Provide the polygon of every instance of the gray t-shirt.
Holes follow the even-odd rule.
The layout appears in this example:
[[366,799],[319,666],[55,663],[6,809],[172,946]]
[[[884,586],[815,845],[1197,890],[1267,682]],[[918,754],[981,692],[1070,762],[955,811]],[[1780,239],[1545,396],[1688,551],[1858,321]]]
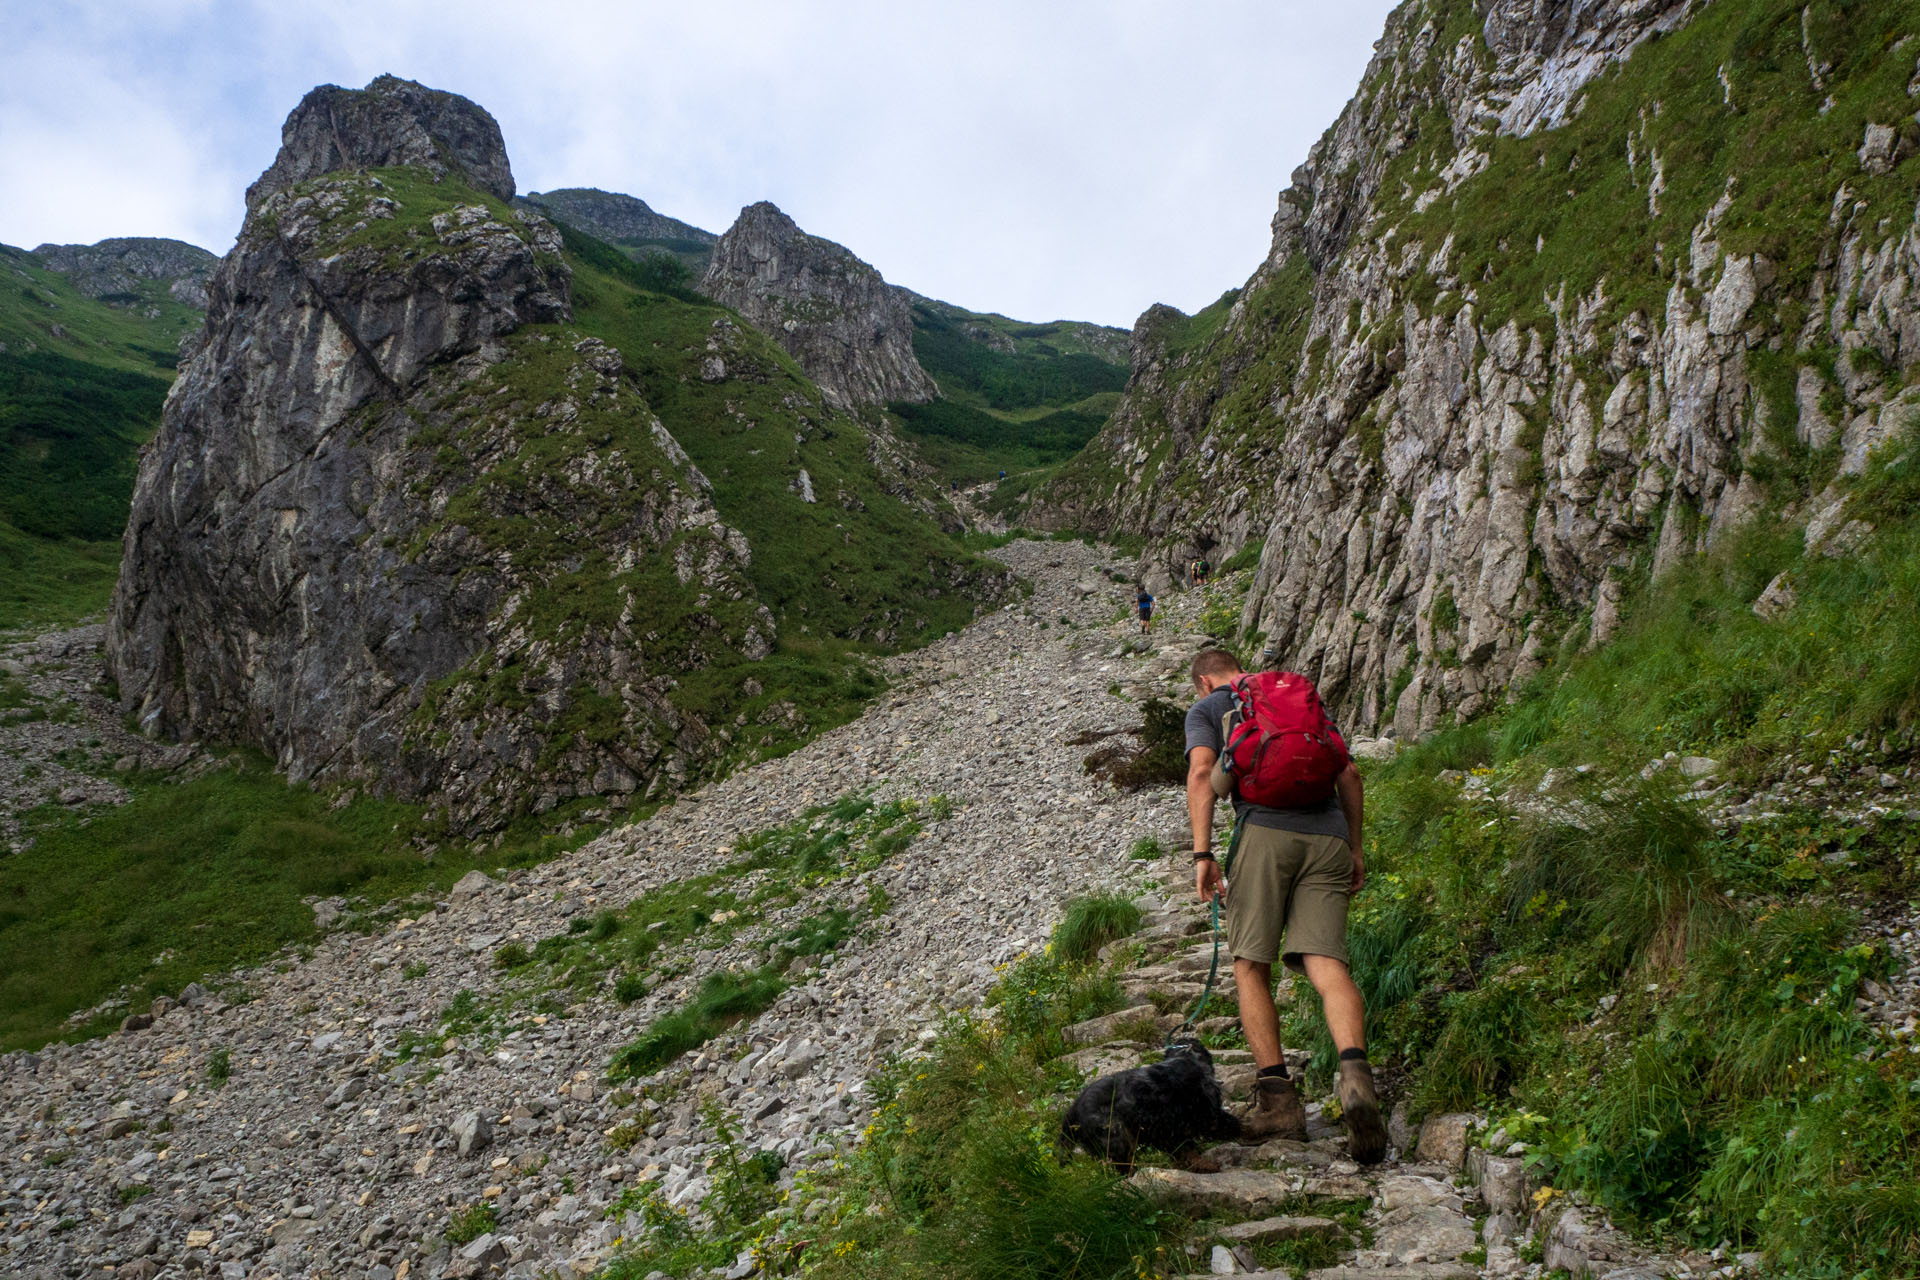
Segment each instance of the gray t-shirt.
[[[1301,834],[1329,835],[1348,839],[1348,824],[1337,795],[1320,807],[1307,809],[1277,809],[1243,802],[1236,794],[1233,799],[1238,820],[1245,824],[1279,829]],[[1190,754],[1197,747],[1209,748],[1219,755],[1224,747],[1224,719],[1234,706],[1231,691],[1223,687],[1200,699],[1190,708],[1185,720],[1186,751]]]

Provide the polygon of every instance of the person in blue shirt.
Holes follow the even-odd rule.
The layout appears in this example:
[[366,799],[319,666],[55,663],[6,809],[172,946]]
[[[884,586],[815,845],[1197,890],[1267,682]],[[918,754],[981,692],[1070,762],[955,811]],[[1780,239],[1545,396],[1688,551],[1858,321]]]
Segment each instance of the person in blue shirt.
[[1142,634],[1149,633],[1151,628],[1151,619],[1155,598],[1146,589],[1143,584],[1137,587],[1136,605]]

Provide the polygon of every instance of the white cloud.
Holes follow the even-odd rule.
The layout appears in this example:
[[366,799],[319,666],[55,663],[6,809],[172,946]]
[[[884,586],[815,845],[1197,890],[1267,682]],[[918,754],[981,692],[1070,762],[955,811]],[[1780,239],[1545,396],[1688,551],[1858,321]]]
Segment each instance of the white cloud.
[[316,82],[358,85],[386,70],[471,96],[499,118],[522,190],[587,184],[637,194],[662,211],[721,231],[744,203],[772,198],[809,230],[844,242],[898,283],[966,305],[1038,320],[1070,315],[1124,325],[1154,300],[1194,309],[1244,279],[1264,254],[1275,194],[1357,85],[1388,1],[1208,0],[1177,5],[1143,0],[976,0],[964,5],[843,0],[529,4],[476,0],[457,8],[398,0],[338,0],[329,6],[88,2],[38,9],[0,52],[0,240],[26,244],[127,234],[173,235],[224,250],[239,223],[243,188],[271,159],[285,112]]

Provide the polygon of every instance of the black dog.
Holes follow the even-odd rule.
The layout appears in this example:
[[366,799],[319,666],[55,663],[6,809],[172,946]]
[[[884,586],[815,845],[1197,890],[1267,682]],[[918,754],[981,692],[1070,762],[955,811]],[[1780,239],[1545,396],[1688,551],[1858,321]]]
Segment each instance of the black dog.
[[1189,1156],[1204,1138],[1230,1139],[1240,1135],[1240,1122],[1224,1110],[1211,1055],[1197,1039],[1182,1039],[1170,1043],[1163,1061],[1099,1077],[1085,1087],[1070,1107],[1061,1125],[1062,1138],[1109,1162],[1122,1173],[1131,1173],[1137,1146],[1153,1147],[1179,1159]]

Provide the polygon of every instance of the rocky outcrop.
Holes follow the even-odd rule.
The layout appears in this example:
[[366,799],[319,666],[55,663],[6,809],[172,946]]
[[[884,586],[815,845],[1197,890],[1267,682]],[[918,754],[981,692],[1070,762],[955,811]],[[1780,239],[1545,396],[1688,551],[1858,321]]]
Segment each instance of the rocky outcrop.
[[207,304],[206,284],[219,260],[214,254],[186,242],[162,238],[111,238],[92,245],[41,244],[31,252],[42,266],[70,277],[76,289],[87,297],[112,302],[131,298],[141,281],[164,281],[171,296],[182,303],[204,310]]
[[[1722,7],[1644,0],[1583,4],[1429,1],[1395,11],[1359,92],[1281,194],[1270,254],[1246,285],[1196,319],[1155,307],[1135,326],[1130,391],[1108,426],[1025,520],[1147,534],[1149,576],[1264,544],[1238,636],[1311,673],[1350,723],[1412,735],[1477,710],[1525,681],[1556,646],[1605,640],[1632,582],[1724,540],[1758,515],[1805,525],[1816,544],[1845,530],[1844,486],[1876,447],[1919,416],[1920,244],[1909,157],[1920,145],[1913,41],[1887,48],[1787,6],[1763,16],[1807,50],[1804,65],[1754,57],[1714,17]],[[1820,144],[1792,153],[1754,135],[1784,110]],[[1777,217],[1781,202],[1817,212],[1790,226]],[[1704,82],[1684,69],[1722,65]]]
[[657,212],[637,197],[590,188],[571,188],[539,193],[529,191],[522,201],[547,216],[613,244],[674,241],[710,246],[720,239],[714,233]]
[[701,282],[701,291],[737,311],[777,340],[838,407],[850,407],[899,401],[926,402],[937,396],[937,388],[914,356],[912,316],[906,298],[886,284],[878,271],[838,244],[806,234],[774,204],[763,202],[747,207],[715,247],[713,260]]
[[[288,118],[286,149],[254,190],[240,238],[211,280],[205,334],[170,395],[158,435],[142,459],[107,643],[124,708],[148,735],[253,743],[296,779],[362,780],[386,792],[437,801],[466,829],[578,795],[630,793],[680,778],[711,749],[703,725],[672,705],[673,676],[725,656],[766,654],[773,622],[745,588],[746,542],[717,519],[706,481],[623,376],[620,354],[570,329],[570,279],[556,229],[537,215],[510,210],[508,164],[489,116],[464,100],[384,77],[362,94],[319,88]],[[392,185],[358,167],[401,162],[437,168],[439,181]]]
[[247,190],[246,201],[250,213],[274,193],[323,174],[358,169],[405,166],[424,169],[439,179],[452,174],[473,188],[503,200],[513,199],[515,186],[499,126],[487,111],[465,98],[385,74],[358,91],[327,84],[310,92],[283,124],[281,149],[271,167]]

